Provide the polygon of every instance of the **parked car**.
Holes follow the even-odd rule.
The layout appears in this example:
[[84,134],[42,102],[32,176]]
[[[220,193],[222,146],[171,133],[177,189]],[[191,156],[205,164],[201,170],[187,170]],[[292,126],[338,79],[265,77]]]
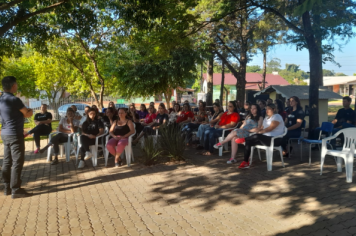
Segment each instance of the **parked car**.
[[66,104],[59,107],[58,109],[58,113],[61,117],[65,117],[66,116],[66,112],[69,107],[73,105],[75,105],[77,107],[77,111],[80,115],[84,115],[85,111],[85,106],[86,108],[87,104],[75,103],[69,103],[71,104]]
[[117,109],[122,108],[129,108],[129,106],[125,104],[115,104],[115,108]]

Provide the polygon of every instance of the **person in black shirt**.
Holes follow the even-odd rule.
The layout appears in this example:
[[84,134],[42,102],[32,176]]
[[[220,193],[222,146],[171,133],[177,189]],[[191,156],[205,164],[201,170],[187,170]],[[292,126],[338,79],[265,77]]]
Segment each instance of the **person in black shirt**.
[[[343,96],[343,108],[339,109],[336,115],[334,120],[331,122],[335,125],[333,129],[332,134],[334,134],[343,128],[354,127],[355,125],[356,119],[356,115],[354,110],[350,107],[352,100],[349,96],[345,96],[344,98]],[[312,135],[312,139],[316,140],[319,139],[320,131],[320,127],[314,129]],[[334,138],[332,141],[331,139],[331,145],[335,146],[336,143]],[[319,149],[318,144],[312,148],[312,150]],[[341,141],[342,143],[343,141],[343,134],[340,135]],[[323,134],[327,134],[324,131]]]
[[165,112],[166,109],[165,108],[164,104],[160,104],[158,110],[159,108],[159,113],[154,121],[146,126],[144,128],[137,138],[133,141],[133,144],[137,144],[139,140],[142,136],[152,135],[156,134],[156,130],[158,130],[160,125],[165,124],[169,119],[168,115]]
[[266,101],[262,100],[260,100],[258,104],[260,106],[261,110],[261,115],[264,119],[266,115]]
[[110,129],[113,123],[117,120],[117,116],[115,115],[116,111],[117,110],[112,107],[110,107],[106,109],[105,116],[101,117],[101,120],[105,127],[109,129]]
[[[92,157],[92,153],[91,153],[89,148],[91,145],[95,145],[96,139],[96,137],[102,135],[104,132],[104,126],[103,122],[99,119],[97,117],[97,113],[96,109],[92,108],[90,109],[89,110],[87,120],[83,123],[82,128],[82,134],[80,138],[81,146],[80,153],[81,151],[81,159],[78,165],[78,168],[83,168],[85,164],[84,161],[89,159]],[[101,141],[99,138],[99,142]]]
[[8,195],[12,194],[12,198],[16,198],[25,197],[29,195],[25,190],[21,188],[21,174],[25,158],[24,129],[24,119],[33,116],[33,110],[26,108],[22,101],[18,98],[14,96],[18,88],[15,77],[11,76],[6,76],[2,80],[3,93],[0,98],[0,115],[2,124],[1,133],[1,137],[4,147],[4,154],[2,166],[2,177],[4,184],[4,195]]
[[[287,156],[289,154],[286,150],[287,145],[290,138],[299,138],[301,135],[302,128],[301,126],[303,122],[305,116],[304,112],[301,107],[299,98],[295,96],[293,96],[289,99],[291,107],[291,112],[287,117],[285,121],[285,124],[288,130],[287,134],[283,137],[282,144],[281,144],[283,151],[283,156]],[[290,152],[292,149],[292,147],[290,147]]]
[[356,125],[355,124],[356,117],[355,115],[355,111],[350,107],[352,99],[349,97],[347,96],[343,98],[343,108],[339,109],[334,120],[331,122],[334,124],[334,128],[340,129],[343,128]]
[[52,114],[48,112],[47,111],[47,104],[42,104],[41,107],[41,113],[37,113],[34,118],[35,123],[36,127],[29,131],[28,132],[25,136],[26,137],[29,135],[33,134],[33,135],[37,149],[34,151],[34,155],[38,153],[40,149],[40,136],[48,136],[52,131],[52,124],[51,126],[52,118]]

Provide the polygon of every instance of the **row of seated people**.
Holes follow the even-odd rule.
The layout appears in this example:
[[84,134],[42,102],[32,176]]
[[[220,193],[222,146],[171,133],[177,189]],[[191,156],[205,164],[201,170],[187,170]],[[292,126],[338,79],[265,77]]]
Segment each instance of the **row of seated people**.
[[[180,124],[183,132],[186,132],[187,144],[191,139],[193,130],[198,130],[197,136],[200,144],[196,149],[205,149],[202,155],[211,155],[215,148],[221,148],[224,143],[231,141],[232,149],[231,158],[227,163],[234,163],[237,150],[237,140],[248,137],[251,133],[264,134],[264,136],[271,136],[280,135],[280,132],[272,132],[280,123],[286,126],[288,130],[287,134],[280,142],[284,151],[284,155],[288,154],[286,148],[289,138],[299,138],[301,133],[301,125],[304,119],[304,113],[297,97],[290,97],[288,106],[285,110],[281,101],[276,99],[274,103],[259,101],[259,105],[246,102],[241,113],[236,112],[237,106],[235,102],[229,102],[228,109],[224,114],[219,103],[214,103],[213,112],[207,111],[204,102],[200,102],[198,112],[192,112],[189,103],[184,103],[182,110],[179,104],[175,103],[172,109],[166,110],[164,103],[160,104],[157,112],[152,104],[147,111],[144,103],[137,112],[133,103],[129,109],[122,108],[116,111],[115,106],[109,106],[106,110],[105,115],[100,115],[96,107],[86,107],[85,114],[82,118],[77,112],[75,106],[68,109],[67,116],[61,119],[58,130],[60,134],[53,137],[45,148],[40,149],[39,136],[48,135],[52,130],[51,125],[52,115],[47,112],[47,106],[43,105],[40,112],[35,117],[36,127],[27,133],[34,135],[37,148],[36,152],[44,152],[49,146],[53,144],[55,158],[52,164],[58,164],[59,144],[67,141],[68,134],[77,132],[80,126],[82,130],[81,157],[80,168],[84,167],[84,160],[90,158],[89,146],[95,144],[95,138],[103,133],[106,126],[110,131],[111,139],[108,144],[108,149],[115,158],[115,165],[121,166],[120,155],[127,144],[127,138],[135,132],[133,124],[136,123],[136,132],[138,136],[133,143],[137,143],[142,136],[155,134],[158,127],[166,122]],[[351,100],[348,96],[343,99],[344,108],[339,110],[333,122],[337,129],[355,124],[355,113],[350,107]],[[215,144],[215,140],[221,136],[223,129],[230,129],[236,127],[240,127],[232,131],[222,143]],[[266,116],[263,120],[262,109],[266,109]],[[268,138],[257,140],[264,140],[264,144],[268,145]]]

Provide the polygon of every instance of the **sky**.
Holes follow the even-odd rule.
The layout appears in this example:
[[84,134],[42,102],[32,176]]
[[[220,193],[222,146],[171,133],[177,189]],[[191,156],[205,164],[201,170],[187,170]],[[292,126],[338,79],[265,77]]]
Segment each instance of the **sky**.
[[[340,68],[332,63],[328,62],[323,65],[323,69],[334,70],[336,73],[341,72],[347,75],[353,75],[356,71],[356,38],[352,38],[347,44],[339,39],[338,43],[342,45],[341,52],[336,44],[334,53],[335,57],[335,61],[339,63],[341,66]],[[267,55],[267,62],[274,58],[279,58],[281,61],[281,66],[283,70],[286,63],[291,64],[295,64],[300,65],[300,69],[301,69],[307,72],[309,71],[309,57],[308,52],[305,48],[301,51],[296,51],[296,47],[293,45],[278,45],[273,48],[270,51]],[[262,53],[259,53],[253,57],[252,61],[248,63],[249,66],[254,65],[259,65],[262,69],[263,63],[263,57]]]

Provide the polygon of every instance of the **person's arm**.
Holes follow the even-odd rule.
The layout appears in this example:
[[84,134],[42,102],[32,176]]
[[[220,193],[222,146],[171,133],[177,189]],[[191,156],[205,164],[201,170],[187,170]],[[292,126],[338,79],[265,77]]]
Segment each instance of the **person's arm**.
[[211,126],[212,125],[216,123],[219,123],[222,115],[224,113],[219,113],[219,115],[214,119],[210,121]]
[[28,108],[24,106],[21,110],[20,108],[20,112],[25,116],[23,117],[28,118],[32,116],[33,114],[33,110]]
[[266,128],[262,129],[257,133],[262,134],[273,131],[279,124],[280,122],[275,120],[273,121],[272,121],[270,126]]
[[339,118],[340,120],[340,110],[342,109],[339,109],[334,119],[331,123],[333,123],[335,125],[338,121]]
[[297,120],[296,124],[292,125],[293,126],[288,127],[288,130],[294,130],[298,128],[302,125],[303,120],[301,119],[297,119]]
[[218,128],[227,129],[232,128],[236,126],[237,122],[233,122],[233,121],[229,124],[220,126],[218,125],[217,124]]
[[118,140],[118,139],[114,134],[114,132],[113,134],[116,124],[116,122],[114,122],[111,126],[109,133],[110,136],[115,139]]

